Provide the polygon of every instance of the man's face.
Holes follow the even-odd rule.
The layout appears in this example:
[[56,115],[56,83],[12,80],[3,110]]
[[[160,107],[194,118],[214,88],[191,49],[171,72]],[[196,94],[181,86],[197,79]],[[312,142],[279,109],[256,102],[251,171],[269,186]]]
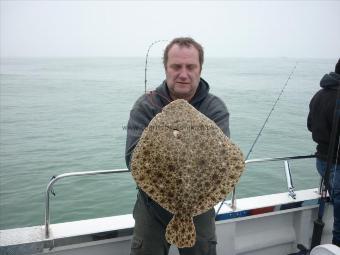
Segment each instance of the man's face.
[[200,67],[198,50],[192,46],[188,47],[183,46],[181,47],[176,44],[169,49],[168,55],[168,61],[165,68],[166,78],[167,85],[170,92],[170,96],[174,99],[184,99],[189,101],[194,95],[197,89],[200,79],[201,68]]

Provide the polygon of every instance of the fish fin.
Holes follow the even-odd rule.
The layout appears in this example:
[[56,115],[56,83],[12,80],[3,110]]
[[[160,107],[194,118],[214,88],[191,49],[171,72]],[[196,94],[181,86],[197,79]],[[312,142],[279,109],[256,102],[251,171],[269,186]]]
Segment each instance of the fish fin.
[[193,221],[193,217],[189,215],[179,215],[175,214],[167,226],[165,235],[166,239],[170,244],[174,244],[175,245],[179,248],[190,247],[194,246],[194,245],[196,241],[196,232],[195,227]]

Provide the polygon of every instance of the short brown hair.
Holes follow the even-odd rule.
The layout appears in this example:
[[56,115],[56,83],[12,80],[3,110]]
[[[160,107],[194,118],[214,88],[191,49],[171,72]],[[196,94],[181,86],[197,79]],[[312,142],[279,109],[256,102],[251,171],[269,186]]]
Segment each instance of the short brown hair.
[[198,50],[199,56],[200,69],[202,70],[202,66],[204,61],[204,51],[202,46],[193,39],[190,37],[177,37],[179,38],[174,38],[166,47],[164,51],[163,60],[164,68],[166,68],[166,65],[168,61],[168,53],[172,46],[176,44],[177,44],[181,47],[188,47],[192,46]]

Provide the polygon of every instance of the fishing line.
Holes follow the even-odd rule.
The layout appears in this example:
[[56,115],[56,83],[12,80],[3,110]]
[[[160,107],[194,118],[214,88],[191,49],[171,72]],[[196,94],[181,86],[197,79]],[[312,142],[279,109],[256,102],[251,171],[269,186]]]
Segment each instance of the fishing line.
[[155,91],[151,91],[147,92],[147,71],[148,59],[149,53],[151,49],[153,46],[154,45],[160,42],[166,42],[169,40],[159,40],[152,42],[148,48],[146,55],[145,62],[145,72],[144,77],[145,93],[149,97],[147,97],[152,105],[154,105],[154,106],[162,109],[162,106],[157,105],[154,101],[153,98],[153,96],[159,95],[157,96],[164,98],[166,101],[171,102],[171,100],[165,96],[163,95],[162,95],[154,90]]
[[[292,76],[297,66],[298,62],[296,62],[286,81],[274,103],[262,126],[253,143],[246,157],[245,161],[248,160],[249,157],[254,147],[262,133],[271,115],[274,110],[284,91],[288,84],[288,83]],[[225,203],[226,197],[221,203],[216,213],[216,217],[217,216],[222,206]],[[234,194],[235,192],[235,186],[233,192]]]
[[153,44],[152,42],[148,48],[145,60],[145,69],[144,80],[145,90],[145,94],[147,91],[147,69],[148,59],[149,53],[153,45],[154,45],[160,42],[166,42],[169,40],[156,40],[158,41],[154,41]]
[[253,149],[266,125],[271,115],[275,108],[283,93],[288,84],[288,83],[292,76],[296,68],[297,64],[298,63],[296,63],[285,83],[272,107],[258,134],[255,139],[247,155],[245,160],[247,160],[248,159],[250,155],[253,150]]

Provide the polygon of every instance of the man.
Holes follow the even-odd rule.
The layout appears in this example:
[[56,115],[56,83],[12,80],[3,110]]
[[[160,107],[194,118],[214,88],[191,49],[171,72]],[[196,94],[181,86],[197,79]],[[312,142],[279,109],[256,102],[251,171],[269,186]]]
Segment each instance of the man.
[[[163,107],[173,100],[180,99],[185,99],[199,111],[214,121],[221,128],[225,135],[229,136],[229,114],[227,109],[223,102],[215,96],[209,93],[209,86],[207,82],[200,77],[204,58],[203,47],[191,38],[174,38],[167,46],[164,52],[163,61],[166,76],[166,80],[154,91],[141,96],[134,105],[130,113],[130,118],[128,124],[126,147],[126,164],[130,169],[130,162],[133,151],[143,131],[148,125],[152,118],[161,111]],[[139,189],[136,203],[133,211],[133,215],[135,220],[135,225],[131,249],[131,255],[164,255],[168,254],[170,245],[165,238],[165,229],[172,217],[171,213],[164,209]],[[215,215],[214,207],[208,211],[193,218],[197,236],[195,245],[191,248],[185,248],[179,249],[180,255],[216,255]]]
[[[316,167],[321,176],[324,177],[326,169],[329,150],[332,141],[330,141],[332,129],[334,125],[333,121],[333,117],[337,101],[338,105],[337,109],[339,109],[340,99],[337,98],[340,87],[340,58],[334,72],[324,75],[320,82],[321,89],[312,98],[309,106],[310,110],[307,121],[307,127],[312,133],[313,140],[317,143],[316,152]],[[336,128],[338,129],[333,131],[336,132],[334,144],[334,151],[333,155],[330,155],[332,159],[329,182],[330,184],[330,192],[334,207],[333,243],[338,246],[340,246],[340,153],[338,145],[339,141],[340,128]],[[339,112],[337,112],[336,121],[338,121],[338,127],[340,127],[339,118]]]

